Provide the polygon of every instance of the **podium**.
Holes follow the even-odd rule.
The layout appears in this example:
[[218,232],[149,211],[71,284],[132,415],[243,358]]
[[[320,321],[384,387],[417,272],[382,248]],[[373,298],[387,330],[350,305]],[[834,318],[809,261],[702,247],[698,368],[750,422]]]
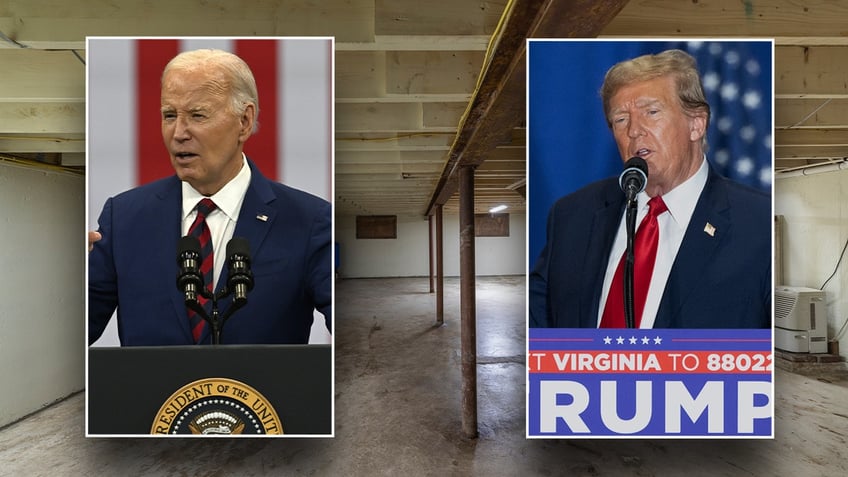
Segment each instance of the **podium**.
[[[167,434],[206,434],[230,434],[234,428],[244,434],[271,434],[278,431],[290,436],[329,436],[333,434],[332,353],[330,345],[224,345],[220,346],[188,346],[89,348],[87,399],[87,436],[104,436]],[[208,410],[217,405],[222,410],[199,415],[204,408]],[[234,421],[231,427],[226,419]]]

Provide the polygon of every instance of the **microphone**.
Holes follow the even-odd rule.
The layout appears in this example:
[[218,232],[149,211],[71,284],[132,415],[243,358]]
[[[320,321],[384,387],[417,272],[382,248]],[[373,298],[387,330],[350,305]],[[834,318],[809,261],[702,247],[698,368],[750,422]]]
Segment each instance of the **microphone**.
[[645,160],[639,157],[634,156],[625,163],[625,168],[619,178],[619,184],[626,197],[629,202],[635,201],[637,194],[643,191],[646,186],[648,174],[648,166]]
[[233,237],[227,244],[226,252],[228,259],[228,280],[227,285],[233,292],[233,296],[234,304],[240,306],[245,304],[247,300],[246,296],[248,291],[252,290],[254,283],[252,273],[250,269],[250,261],[251,263],[249,244],[245,238],[241,237]]
[[198,298],[198,292],[203,289],[203,279],[199,269],[200,265],[200,245],[198,239],[193,236],[183,236],[178,243],[178,248],[177,261],[179,268],[177,276],[177,288],[185,293],[185,303],[197,302]]

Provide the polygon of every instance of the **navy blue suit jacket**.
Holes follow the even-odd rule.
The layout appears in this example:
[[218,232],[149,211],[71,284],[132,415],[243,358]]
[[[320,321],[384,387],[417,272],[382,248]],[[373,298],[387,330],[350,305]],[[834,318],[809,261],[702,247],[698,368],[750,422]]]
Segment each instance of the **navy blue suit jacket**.
[[[699,199],[668,278],[654,324],[654,328],[767,328],[771,326],[771,203],[769,195],[740,185],[719,175],[710,167],[708,179]],[[617,178],[610,178],[592,184],[557,201],[549,212],[546,244],[530,276],[530,327],[596,328],[604,278],[611,248],[623,214],[625,198],[619,187]],[[714,237],[704,231],[707,222],[715,228]]]
[[[107,201],[99,218],[99,232],[103,235],[89,254],[89,344],[99,338],[116,307],[121,345],[193,345],[183,294],[177,288],[177,244],[180,237],[182,203],[181,182],[175,175],[116,195]],[[235,312],[223,327],[222,344],[294,344],[308,342],[314,308],[324,314],[328,326],[331,331],[331,205],[324,200],[267,179],[248,161],[252,175],[233,235],[246,238],[250,245],[255,286],[249,293],[247,305]],[[225,264],[217,285],[219,291],[227,282],[227,268]],[[222,312],[228,308],[231,301],[229,297],[218,304]],[[208,325],[202,343],[210,342]]]

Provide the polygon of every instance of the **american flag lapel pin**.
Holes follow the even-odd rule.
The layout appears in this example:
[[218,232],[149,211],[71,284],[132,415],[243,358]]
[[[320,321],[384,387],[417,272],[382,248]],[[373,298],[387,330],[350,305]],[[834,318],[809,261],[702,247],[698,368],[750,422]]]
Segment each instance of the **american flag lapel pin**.
[[707,222],[704,228],[704,232],[708,234],[709,236],[714,237],[715,232],[716,230],[714,226],[708,222]]
[[256,216],[257,219],[264,222],[267,222],[268,218],[268,216],[264,214],[261,214]]

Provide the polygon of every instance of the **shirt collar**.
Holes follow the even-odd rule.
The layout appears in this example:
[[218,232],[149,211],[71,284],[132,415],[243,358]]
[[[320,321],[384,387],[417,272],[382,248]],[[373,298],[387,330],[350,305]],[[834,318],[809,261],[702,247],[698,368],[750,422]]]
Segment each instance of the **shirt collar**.
[[[243,153],[243,164],[239,173],[215,194],[209,197],[216,205],[218,210],[225,214],[230,220],[237,221],[242,202],[250,183],[251,177],[250,167],[247,163],[246,158]],[[188,182],[182,181],[182,216],[184,221],[191,214],[199,201],[207,197],[197,192]]]
[[[704,158],[701,165],[694,175],[673,189],[662,196],[673,222],[683,229],[687,227],[702,191],[706,183],[709,171],[709,167],[706,158]],[[643,190],[638,196],[638,201],[640,209],[647,209],[647,205],[649,198]]]

